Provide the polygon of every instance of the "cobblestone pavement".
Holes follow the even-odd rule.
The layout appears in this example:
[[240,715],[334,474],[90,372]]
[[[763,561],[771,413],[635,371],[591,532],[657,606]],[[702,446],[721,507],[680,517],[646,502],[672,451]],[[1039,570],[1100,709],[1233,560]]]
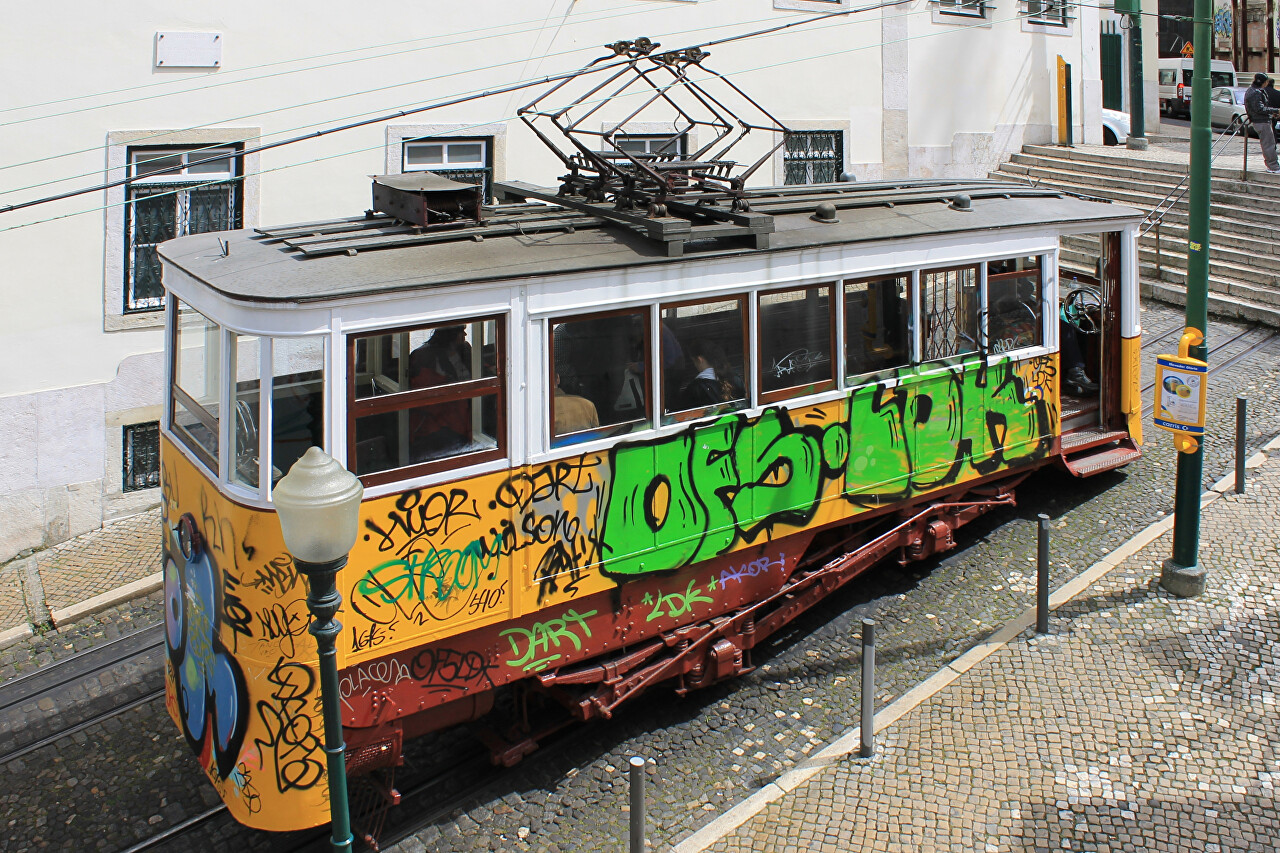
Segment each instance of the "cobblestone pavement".
[[154,574],[160,571],[160,511],[157,507],[46,549],[14,559],[0,568],[0,632],[25,624],[42,625],[49,621],[51,612],[77,604]]
[[[679,699],[662,686],[622,709],[614,720],[576,728],[565,747],[534,754],[493,788],[465,801],[449,816],[402,846],[402,850],[618,850],[626,846],[626,757],[637,754],[652,758],[649,808],[652,848],[667,849],[855,725],[859,706],[857,625],[863,616],[875,617],[880,628],[877,704],[885,707],[1033,602],[1036,512],[1050,513],[1054,528],[1053,582],[1060,585],[1171,509],[1173,453],[1166,438],[1149,432],[1144,459],[1124,471],[1081,480],[1051,470],[1036,475],[1019,489],[1019,508],[989,515],[959,532],[960,548],[944,557],[900,569],[890,565],[868,573],[772,642],[755,658],[760,668],[746,677]],[[207,808],[215,795],[158,701],[132,712],[115,732],[102,725],[0,772],[0,849],[83,849],[87,838],[96,849],[118,850]],[[1234,392],[1248,393],[1252,399],[1250,442],[1280,433],[1280,372],[1273,354],[1264,350],[1211,381],[1211,433],[1206,443],[1206,480],[1222,475],[1231,464]],[[161,617],[158,595],[0,650],[0,678],[68,653],[91,623],[97,631],[128,613],[136,624]],[[200,837],[175,840],[169,849],[276,850],[283,843],[278,837],[226,824]],[[1149,304],[1144,307],[1144,333],[1150,340],[1181,325],[1181,311]],[[1212,322],[1210,345],[1230,339],[1240,328]],[[1152,349],[1142,357],[1148,381]]]
[[844,758],[709,848],[724,853],[785,850],[1092,851],[1146,850],[1272,851],[1280,842],[1275,783],[1280,779],[1280,739],[1274,723],[1280,686],[1280,592],[1274,580],[1280,569],[1280,459],[1273,459],[1259,471],[1245,496],[1230,495],[1208,506],[1203,516],[1201,561],[1210,572],[1209,590],[1199,599],[1178,600],[1158,588],[1159,562],[1171,552],[1171,532],[1157,539],[1054,614],[1049,637],[1025,633],[892,725],[877,758]]

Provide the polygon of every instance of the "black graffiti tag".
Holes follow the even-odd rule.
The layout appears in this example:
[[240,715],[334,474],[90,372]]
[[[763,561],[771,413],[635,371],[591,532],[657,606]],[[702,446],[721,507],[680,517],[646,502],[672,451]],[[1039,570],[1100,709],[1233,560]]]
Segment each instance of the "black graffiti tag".
[[434,692],[464,691],[473,686],[480,686],[481,682],[490,687],[494,685],[489,673],[495,666],[484,655],[477,651],[462,652],[446,648],[425,648],[417,653],[410,664],[410,672],[413,678]]
[[441,536],[446,539],[460,521],[464,524],[480,519],[476,503],[463,488],[453,488],[448,491],[430,492],[424,500],[422,490],[412,490],[401,495],[396,499],[394,511],[387,513],[385,527],[370,518],[364,522],[368,532],[363,538],[369,542],[375,533],[378,538],[378,551],[384,552],[393,550],[402,555],[408,552],[421,538]]
[[293,657],[296,652],[294,638],[307,632],[308,620],[305,600],[296,599],[287,605],[276,603],[259,611],[257,617],[260,639],[264,641],[279,641],[280,650],[287,657]]
[[255,739],[266,764],[268,750],[274,757],[274,769],[278,790],[282,793],[295,789],[310,789],[322,778],[324,765],[320,759],[321,743],[313,729],[311,717],[307,713],[308,699],[315,685],[315,677],[307,666],[287,661],[281,657],[267,678],[274,687],[270,701],[260,700],[257,704],[258,714],[267,731],[267,740]]

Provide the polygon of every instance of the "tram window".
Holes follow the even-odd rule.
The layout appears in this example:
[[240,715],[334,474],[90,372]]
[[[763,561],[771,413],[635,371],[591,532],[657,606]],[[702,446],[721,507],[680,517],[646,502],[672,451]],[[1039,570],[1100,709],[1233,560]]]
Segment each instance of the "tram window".
[[221,393],[222,328],[197,311],[178,301],[175,328],[171,422],[174,431],[193,452],[214,471],[218,470],[218,443]]
[[923,318],[923,359],[929,361],[977,351],[978,321],[978,267],[962,267],[953,269],[921,272],[921,314]]
[[371,484],[499,457],[503,451],[503,385],[501,367],[505,360],[501,338],[502,326],[495,317],[380,332],[349,337],[351,426],[348,466]]
[[551,322],[551,381],[554,392],[550,401],[552,446],[557,447],[606,435],[616,435],[646,427],[650,424],[651,374],[649,367],[650,335],[647,308]]
[[908,364],[910,360],[910,340],[909,329],[910,305],[908,297],[910,277],[905,275],[844,283],[846,377],[849,379]]
[[768,401],[823,391],[834,387],[833,331],[834,325],[830,284],[759,294],[758,339],[762,399]]
[[746,320],[745,297],[734,299],[662,306],[660,317],[664,421],[668,422],[740,409],[748,405],[746,386]]
[[272,428],[271,432],[273,469],[271,473],[273,483],[289,471],[293,464],[312,446],[324,447],[324,339],[320,337],[274,338],[272,350]]
[[1038,258],[1033,256],[989,262],[987,286],[988,324],[988,339],[992,353],[1002,353],[1043,344],[1043,318],[1042,287]]
[[259,375],[261,367],[259,341],[256,337],[236,333],[232,338],[232,363],[235,370],[234,403],[234,418],[232,432],[232,468],[231,475],[233,482],[257,489],[259,485],[259,431],[261,400]]

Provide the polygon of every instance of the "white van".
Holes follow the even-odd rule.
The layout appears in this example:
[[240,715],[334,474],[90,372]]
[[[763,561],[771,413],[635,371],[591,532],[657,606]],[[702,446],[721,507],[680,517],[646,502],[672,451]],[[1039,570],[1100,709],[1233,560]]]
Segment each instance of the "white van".
[[[1193,57],[1170,57],[1158,59],[1158,78],[1160,111],[1162,115],[1190,117],[1192,89]],[[1233,64],[1226,60],[1210,60],[1210,82],[1211,88],[1236,86],[1236,74]]]

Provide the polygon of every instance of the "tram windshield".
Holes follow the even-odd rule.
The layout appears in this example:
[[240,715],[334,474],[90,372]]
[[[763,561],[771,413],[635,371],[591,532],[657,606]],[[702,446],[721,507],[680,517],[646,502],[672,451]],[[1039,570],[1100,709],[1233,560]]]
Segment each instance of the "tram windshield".
[[[292,338],[267,338],[228,330],[182,302],[175,300],[170,422],[174,436],[216,475],[245,490],[265,494],[311,445],[324,447],[325,433],[324,369],[325,337],[319,336]],[[223,378],[224,351],[231,375]],[[223,424],[224,396],[230,422]],[[263,432],[266,423],[272,424],[268,435]]]

